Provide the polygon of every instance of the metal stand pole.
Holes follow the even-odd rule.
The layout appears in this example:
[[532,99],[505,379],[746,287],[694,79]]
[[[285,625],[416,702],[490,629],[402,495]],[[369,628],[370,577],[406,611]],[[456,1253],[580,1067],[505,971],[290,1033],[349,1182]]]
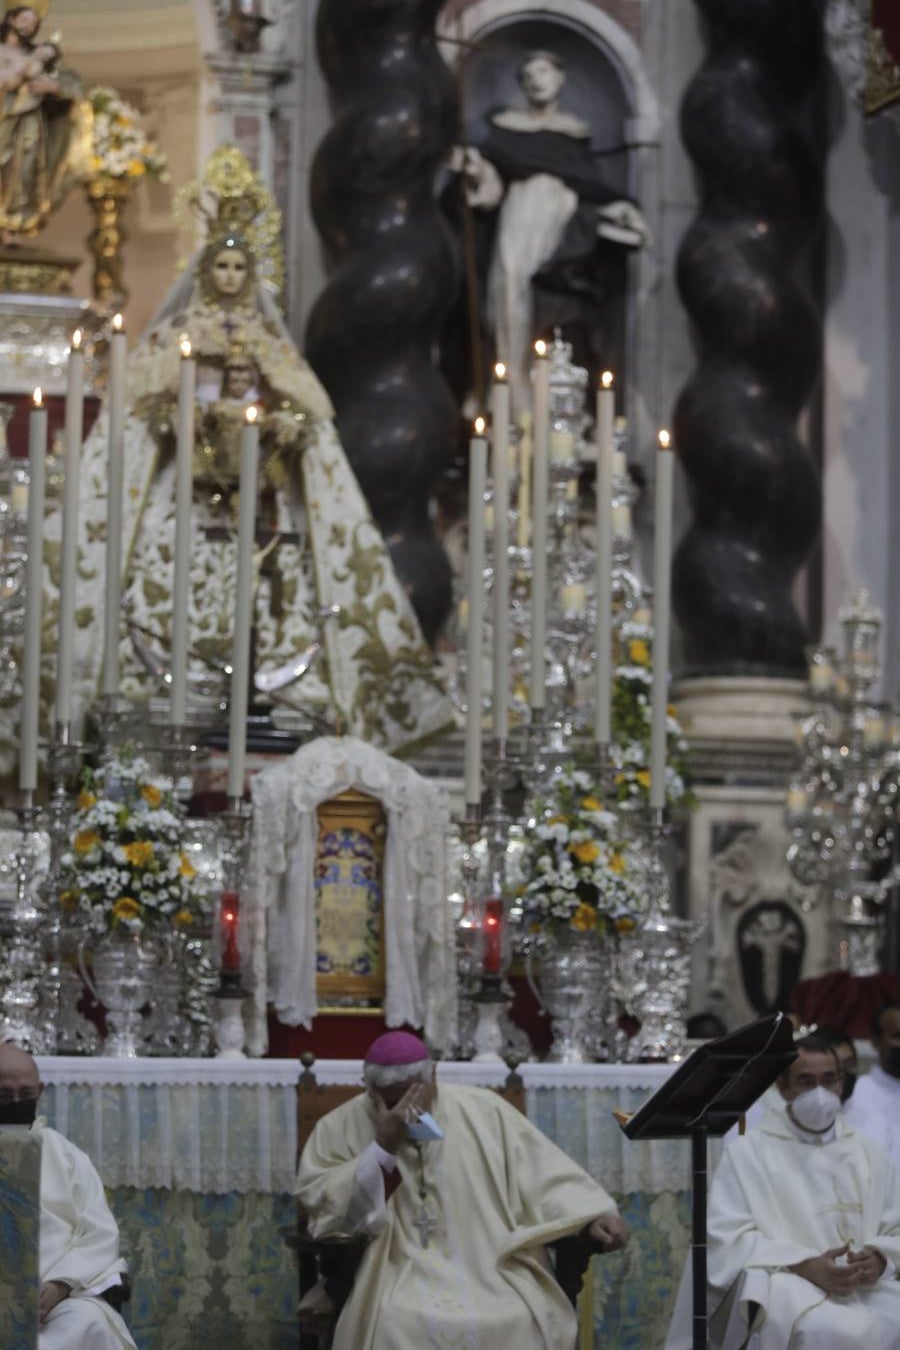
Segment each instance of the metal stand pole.
[[692,1285],[693,1331],[692,1344],[693,1350],[707,1350],[708,1343],[707,1290],[707,1130],[705,1125],[699,1124],[693,1127],[691,1137],[693,1195],[692,1202]]

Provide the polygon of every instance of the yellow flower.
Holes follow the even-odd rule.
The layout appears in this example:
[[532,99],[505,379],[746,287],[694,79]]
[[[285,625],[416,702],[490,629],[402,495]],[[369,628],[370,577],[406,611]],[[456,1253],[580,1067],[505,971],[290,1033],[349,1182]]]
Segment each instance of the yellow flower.
[[578,861],[585,864],[594,862],[598,858],[600,851],[598,844],[593,841],[586,841],[573,846],[569,850]]
[[649,792],[651,779],[650,772],[645,769],[637,771],[635,776],[637,783]]
[[112,915],[114,923],[136,919],[141,915],[141,905],[131,897],[124,896],[119,898],[113,906]]
[[625,861],[623,856],[617,852],[613,852],[610,858],[609,863],[610,869],[617,874],[621,874],[625,869]]
[[614,921],[614,925],[615,929],[618,934],[625,935],[633,931],[637,925],[635,919],[629,916],[621,916]]
[[196,870],[187,855],[181,853],[179,872],[181,876],[190,879],[196,876]]
[[581,803],[582,809],[593,812],[602,810],[602,803],[593,796],[586,796]]
[[649,665],[650,659],[650,653],[648,644],[644,639],[634,638],[629,641],[628,646],[628,654],[630,661],[638,665]]
[[194,921],[194,917],[190,910],[183,908],[175,914],[173,922],[176,927],[186,927],[192,925]]
[[143,799],[150,807],[154,809],[160,806],[163,794],[159,788],[152,784],[143,784],[140,789],[140,794]]
[[597,914],[593,907],[585,903],[581,903],[573,915],[570,921],[570,925],[579,932],[584,932],[589,931],[596,926]]
[[141,160],[137,159],[132,159],[128,166],[128,175],[132,177],[138,177],[142,175],[144,171],[144,166]]
[[73,847],[75,852],[80,855],[86,855],[101,842],[99,834],[94,829],[84,829],[77,832],[73,841]]
[[82,788],[78,794],[77,803],[78,808],[83,811],[89,810],[97,801],[96,795],[91,792],[86,788]]
[[77,906],[78,894],[76,890],[69,889],[62,892],[60,896],[60,905],[64,912],[68,914],[73,913]]
[[149,841],[135,841],[124,845],[123,849],[127,862],[135,867],[146,867],[152,859],[154,854],[154,844]]
[[547,823],[552,825],[557,823],[568,824],[568,821],[565,815],[558,813],[553,815],[549,818]]
[[677,718],[677,710],[674,704],[669,703],[667,706],[667,715],[673,718]]

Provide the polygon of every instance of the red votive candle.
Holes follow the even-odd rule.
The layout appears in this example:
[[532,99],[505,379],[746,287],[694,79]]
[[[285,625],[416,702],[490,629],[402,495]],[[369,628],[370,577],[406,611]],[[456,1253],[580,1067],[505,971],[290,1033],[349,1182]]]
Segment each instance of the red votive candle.
[[239,892],[234,890],[222,891],[221,902],[222,948],[221,961],[221,970],[226,971],[240,971],[241,961],[237,938],[239,917]]
[[503,899],[495,898],[484,901],[484,946],[483,971],[487,974],[498,974],[501,969],[501,963],[503,928]]

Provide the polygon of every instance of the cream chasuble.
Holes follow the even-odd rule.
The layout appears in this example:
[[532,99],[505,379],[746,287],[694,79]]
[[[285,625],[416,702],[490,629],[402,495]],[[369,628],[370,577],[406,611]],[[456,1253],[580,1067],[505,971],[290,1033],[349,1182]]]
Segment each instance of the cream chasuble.
[[[314,1236],[363,1231],[372,1236],[338,1325],[333,1350],[495,1350],[505,1344],[520,1350],[572,1350],[576,1335],[576,1315],[551,1273],[544,1243],[577,1232],[599,1214],[617,1210],[606,1191],[496,1093],[486,1089],[441,1085],[432,1111],[445,1133],[445,1139],[421,1145],[422,1171],[414,1145],[404,1143],[399,1154],[400,1185],[385,1203],[383,1178],[373,1150],[375,1116],[368,1094],[361,1094],[320,1121],[303,1152],[298,1181],[298,1198],[310,1215]],[[427,1237],[422,1232],[423,1195],[428,1224]]]
[[77,1350],[83,1340],[98,1350],[118,1350],[135,1345],[122,1318],[104,1301],[94,1296],[116,1283],[126,1264],[119,1256],[119,1232],[107,1203],[100,1179],[90,1159],[63,1136],[37,1122],[33,1130],[42,1143],[40,1243],[40,1282],[60,1280],[72,1286],[72,1294],[54,1309],[39,1339],[40,1350]]
[[[847,1298],[830,1297],[814,1284],[784,1268],[849,1242],[857,1249],[870,1244],[900,1268],[900,1185],[888,1158],[874,1143],[837,1120],[834,1140],[820,1146],[799,1140],[783,1109],[772,1109],[757,1129],[727,1146],[712,1182],[708,1212],[711,1347],[736,1350],[748,1343],[752,1350],[841,1350],[858,1344],[868,1350],[896,1350],[900,1345],[900,1285],[890,1272],[873,1287],[860,1289]],[[690,1345],[690,1310],[678,1308],[666,1345],[668,1350]],[[749,1303],[761,1304],[766,1320],[747,1343]]]

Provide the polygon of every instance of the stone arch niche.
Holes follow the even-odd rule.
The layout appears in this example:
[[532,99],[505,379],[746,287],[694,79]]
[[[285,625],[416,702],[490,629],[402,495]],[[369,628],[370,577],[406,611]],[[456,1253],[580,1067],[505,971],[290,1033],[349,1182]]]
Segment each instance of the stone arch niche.
[[[599,174],[605,183],[640,204],[652,236],[658,237],[658,170],[659,112],[640,49],[639,12],[630,30],[591,0],[560,0],[556,5],[529,0],[465,0],[445,6],[439,25],[442,53],[458,77],[461,99],[461,139],[477,144],[488,114],[500,108],[525,106],[516,71],[525,53],[536,48],[556,51],[566,64],[566,79],[560,106],[588,124]],[[656,265],[644,251],[623,259],[620,294],[615,299],[615,317],[599,323],[594,352],[575,322],[567,336],[576,337],[576,358],[594,368],[600,359],[616,368],[622,393],[621,412],[630,412],[647,358],[640,348],[640,330],[648,316],[645,306],[656,303],[651,279]],[[457,354],[447,362],[452,383],[473,388],[471,346],[467,334],[464,360],[470,369],[462,369],[458,352],[465,321],[457,315]],[[554,320],[554,302],[537,293],[536,322],[540,328],[542,314]],[[492,350],[485,334],[482,368],[487,370]],[[476,237],[473,254],[481,247]]]

